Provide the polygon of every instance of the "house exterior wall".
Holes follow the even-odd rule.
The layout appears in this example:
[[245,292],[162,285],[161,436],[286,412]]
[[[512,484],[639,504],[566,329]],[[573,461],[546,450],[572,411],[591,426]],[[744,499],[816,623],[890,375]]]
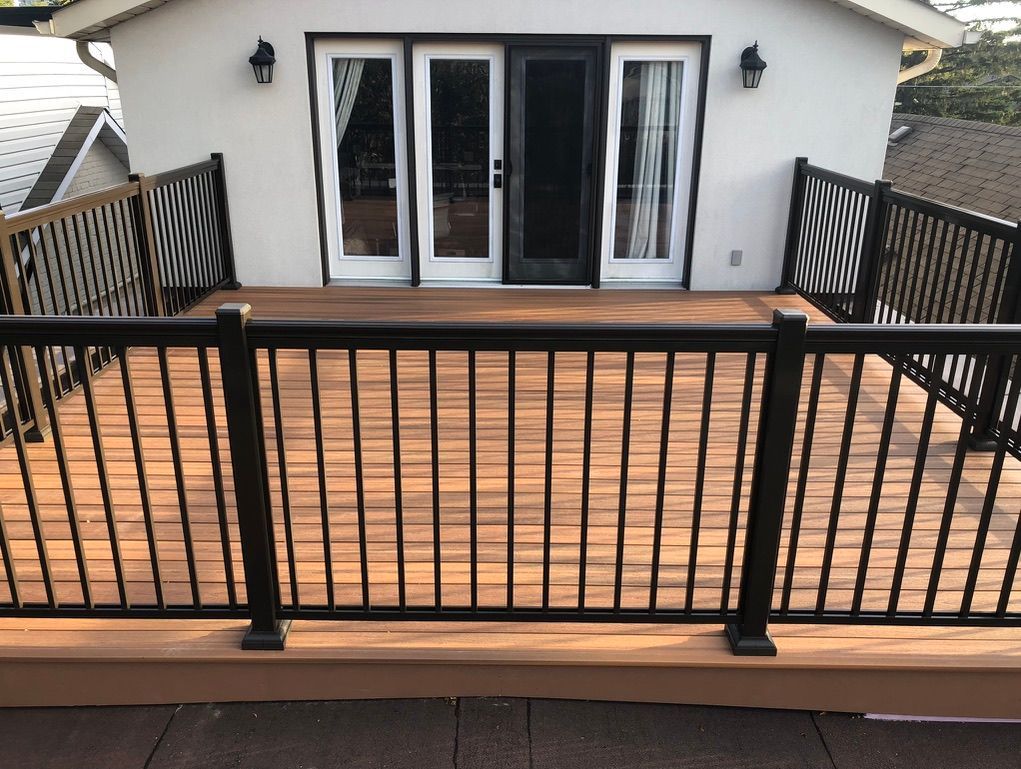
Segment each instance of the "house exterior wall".
[[[77,55],[74,41],[25,35],[0,35],[0,208],[9,213],[18,211],[80,105],[106,107],[123,126],[118,86],[82,64]],[[95,53],[113,61],[109,45],[93,45]]]
[[97,140],[88,151],[67,189],[64,198],[71,197],[122,183],[128,181],[128,170],[121,162],[105,145]]
[[[479,33],[712,35],[691,275],[692,289],[760,289],[775,286],[780,269],[794,157],[805,154],[814,163],[868,179],[881,175],[903,35],[833,3],[817,0],[639,0],[629,3],[607,0],[445,0],[440,4],[409,0],[295,0],[176,0],[112,28],[125,111],[132,130],[132,170],[150,173],[198,161],[212,151],[224,152],[239,280],[250,285],[319,285],[322,280],[305,32]],[[247,60],[260,33],[276,47],[277,64],[273,84],[257,86]],[[740,51],[757,39],[768,68],[758,91],[742,89],[738,64]],[[730,266],[730,251],[743,249],[743,265]]]

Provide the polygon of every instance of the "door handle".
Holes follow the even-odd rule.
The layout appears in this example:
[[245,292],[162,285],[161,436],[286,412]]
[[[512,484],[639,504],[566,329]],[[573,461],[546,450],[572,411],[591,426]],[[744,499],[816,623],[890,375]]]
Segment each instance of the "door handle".
[[493,189],[502,189],[502,174],[496,172],[493,176]]

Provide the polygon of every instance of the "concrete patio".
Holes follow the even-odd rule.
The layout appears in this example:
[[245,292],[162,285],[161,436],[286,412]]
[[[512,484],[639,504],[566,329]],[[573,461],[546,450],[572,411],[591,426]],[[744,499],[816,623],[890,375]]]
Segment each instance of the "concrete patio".
[[857,769],[1000,769],[1017,766],[1021,748],[1021,725],[998,723],[930,723],[877,721],[847,714],[522,699],[438,699],[329,702],[183,705],[177,706],[0,710],[0,739],[4,769],[216,769],[233,766],[248,769],[368,769],[377,767],[391,769],[666,769],[674,767],[755,767],[759,769]]

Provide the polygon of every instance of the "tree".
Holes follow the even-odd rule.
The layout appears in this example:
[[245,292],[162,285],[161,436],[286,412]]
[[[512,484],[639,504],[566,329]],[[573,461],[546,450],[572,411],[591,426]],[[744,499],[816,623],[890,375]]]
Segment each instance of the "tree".
[[[929,0],[930,4],[942,11],[975,17],[971,27],[982,32],[982,38],[977,44],[945,51],[940,65],[930,73],[915,79],[897,89],[897,110],[908,113],[965,119],[1008,125],[1021,125],[1021,3],[1013,3],[1014,15],[1002,15],[1003,2],[996,0]],[[913,52],[905,55],[902,66],[909,66],[920,61],[925,53]]]

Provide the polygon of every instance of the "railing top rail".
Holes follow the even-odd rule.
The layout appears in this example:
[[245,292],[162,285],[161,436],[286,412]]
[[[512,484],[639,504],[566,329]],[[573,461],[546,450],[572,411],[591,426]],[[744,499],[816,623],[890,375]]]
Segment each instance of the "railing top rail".
[[[249,346],[254,349],[365,349],[535,351],[734,352],[770,352],[776,343],[777,329],[770,324],[527,324],[420,322],[354,322],[338,320],[251,320],[246,327]],[[806,350],[810,353],[917,354],[1002,353],[1015,354],[1021,351],[1021,324],[818,324],[807,327]],[[177,317],[173,318],[30,316],[0,315],[0,344],[34,345],[168,346],[210,346],[217,342],[217,325],[214,318]]]
[[[946,219],[951,223],[983,231],[1004,239],[1009,239],[1017,232],[1018,224],[977,212],[940,202],[921,196],[912,194],[890,187],[884,193],[884,198],[888,201],[912,210]],[[810,164],[806,163],[800,165],[802,173],[806,176],[833,183],[871,197],[874,189],[873,183]]]
[[807,176],[836,184],[847,188],[864,195],[871,196],[873,192],[874,184],[863,180],[806,163],[801,166],[803,173]]
[[1021,351],[1021,324],[843,324],[821,325],[808,327],[806,339],[806,351],[811,353],[940,354],[1015,354]]
[[9,229],[17,231],[30,229],[105,205],[129,198],[138,193],[138,184],[134,182],[128,182],[58,202],[10,214],[6,218]]
[[215,344],[217,339],[216,320],[205,318],[82,317],[78,316],[24,316],[0,315],[0,344],[12,344],[24,346],[92,346],[207,347]]
[[981,231],[1005,240],[1009,240],[1018,234],[1018,223],[1000,219],[977,212],[957,207],[894,189],[890,189],[884,194],[888,201],[911,210],[938,217],[954,224]]
[[168,171],[146,176],[147,188],[157,188],[165,186],[217,169],[219,165],[219,160],[211,159]]
[[637,324],[514,324],[492,323],[297,321],[279,320],[253,320],[246,325],[249,343],[252,348],[339,349],[351,348],[522,351],[617,351],[766,352],[771,350],[776,338],[776,330],[769,324],[679,324],[659,325]]

